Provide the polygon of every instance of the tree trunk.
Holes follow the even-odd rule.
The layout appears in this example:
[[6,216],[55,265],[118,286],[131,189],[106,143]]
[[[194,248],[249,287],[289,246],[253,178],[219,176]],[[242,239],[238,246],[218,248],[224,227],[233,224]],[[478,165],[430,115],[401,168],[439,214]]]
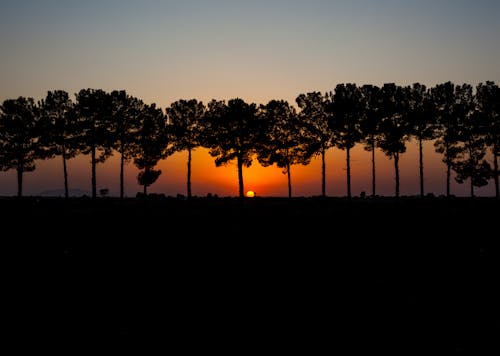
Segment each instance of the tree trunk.
[[288,188],[288,197],[291,198],[292,198],[292,193],[291,178],[290,165],[291,164],[287,163],[287,170]]
[[22,197],[23,193],[23,170],[24,172],[23,166],[22,164],[18,164],[17,171],[17,182],[18,188],[17,193],[17,197]]
[[372,197],[375,197],[376,193],[376,174],[375,155],[375,142],[373,139],[371,144],[372,158]]
[[447,168],[446,179],[446,196],[449,197],[450,197],[450,189],[451,171],[451,164],[452,164],[451,160],[449,156],[449,146],[450,146],[446,140],[448,139],[445,137],[446,138],[445,143],[445,149],[444,153],[445,155]]
[[187,169],[187,198],[190,199],[192,195],[191,190],[191,163],[192,155],[191,148],[188,148],[188,152]]
[[425,194],[424,189],[424,174],[423,155],[423,142],[422,138],[419,138],[419,164],[420,184],[420,196],[423,197],[424,197]]
[[121,150],[120,167],[120,199],[123,199],[124,197],[124,166],[125,160],[123,152],[124,152],[123,147],[123,145]]
[[350,165],[350,150],[349,146],[346,150],[347,175],[347,197],[350,199],[352,197],[351,192],[351,184]]
[[472,137],[469,141],[469,151],[470,171],[470,175],[471,173],[470,180],[470,197],[473,198],[474,196],[474,185],[473,183],[474,167],[478,166],[476,165],[477,161],[474,156],[472,148],[473,144],[471,141],[472,141]]
[[395,176],[395,194],[396,198],[399,198],[400,193],[399,184],[400,184],[399,179],[400,181],[399,174],[399,153],[394,153],[394,158]]
[[238,155],[237,161],[238,169],[238,173],[239,191],[239,196],[240,198],[244,198],[244,192],[243,173],[243,164],[242,160]]
[[449,161],[447,164],[446,182],[446,196],[449,197],[450,197],[450,187],[451,169],[451,164]]
[[496,154],[494,154],[494,176],[496,199],[500,199],[499,180],[499,174],[498,159],[498,155]]
[[91,149],[91,155],[92,175],[91,179],[92,189],[92,198],[95,199],[97,195],[96,192],[96,150],[94,144]]
[[[148,188],[147,180],[145,180],[144,183],[145,183],[143,187],[143,189],[144,197],[147,198],[147,186]],[[150,175],[147,173],[149,173],[149,169],[150,169],[147,165],[144,169],[144,175],[146,176]]]
[[65,199],[68,199],[69,197],[68,178],[67,171],[67,167],[66,150],[67,149],[63,148],[62,156],[63,162],[63,169],[64,181]]
[[326,164],[325,159],[326,153],[325,149],[322,149],[321,153],[322,165],[322,197],[326,197]]

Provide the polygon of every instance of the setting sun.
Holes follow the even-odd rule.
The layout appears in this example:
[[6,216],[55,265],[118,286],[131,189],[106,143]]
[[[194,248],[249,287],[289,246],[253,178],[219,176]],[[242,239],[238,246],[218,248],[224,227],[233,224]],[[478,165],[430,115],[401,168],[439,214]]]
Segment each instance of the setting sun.
[[247,191],[246,195],[248,198],[252,198],[255,197],[255,192],[250,190],[251,191]]

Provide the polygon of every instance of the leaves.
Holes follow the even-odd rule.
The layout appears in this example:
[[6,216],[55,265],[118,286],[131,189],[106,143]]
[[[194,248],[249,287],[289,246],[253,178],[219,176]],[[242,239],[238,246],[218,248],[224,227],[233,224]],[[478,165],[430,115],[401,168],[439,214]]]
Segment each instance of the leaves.
[[149,169],[139,172],[138,177],[138,183],[141,185],[148,187],[157,181],[162,172],[161,170]]

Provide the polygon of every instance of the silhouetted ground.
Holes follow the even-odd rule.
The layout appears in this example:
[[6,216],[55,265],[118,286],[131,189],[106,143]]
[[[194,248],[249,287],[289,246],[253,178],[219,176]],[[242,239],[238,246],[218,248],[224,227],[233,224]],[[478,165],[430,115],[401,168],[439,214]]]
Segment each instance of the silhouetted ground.
[[256,353],[296,352],[306,354],[328,353],[421,355],[430,354],[499,354],[498,337],[500,330],[498,280],[500,203],[490,198],[419,199],[415,198],[389,199],[294,198],[216,199],[198,198],[188,201],[171,198],[150,200],[101,198],[94,201],[84,198],[65,200],[55,198],[0,199],[2,223],[2,249],[5,280],[6,310],[13,315],[9,330],[12,335],[52,342],[71,341],[76,348],[98,340],[124,345],[147,339],[164,340],[166,347],[181,345],[186,354],[195,349],[236,354],[249,351]]

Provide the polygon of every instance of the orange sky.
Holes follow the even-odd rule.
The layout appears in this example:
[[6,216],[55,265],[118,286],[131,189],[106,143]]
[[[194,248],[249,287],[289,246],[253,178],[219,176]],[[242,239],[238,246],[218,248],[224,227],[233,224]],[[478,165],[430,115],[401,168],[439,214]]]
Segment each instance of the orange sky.
[[[155,103],[163,109],[178,99],[196,99],[206,103],[212,99],[227,100],[238,97],[262,105],[273,99],[284,99],[293,104],[299,94],[311,91],[332,91],[338,83],[410,85],[417,82],[430,86],[448,81],[474,85],[489,80],[500,83],[500,40],[500,1],[430,0],[408,1],[374,0],[209,0],[178,1],[174,0],[109,1],[97,0],[73,1],[5,0],[0,6],[0,101],[25,96],[40,100],[50,90],[65,90],[72,96],[83,88],[99,88],[108,91],[123,89],[148,103]],[[206,151],[198,150],[193,157],[192,194],[236,195],[238,187],[235,165],[216,168]],[[261,196],[287,196],[286,176],[276,167],[262,168],[257,163],[244,171],[245,187]],[[171,195],[185,193],[186,153],[180,153],[160,163],[163,173],[150,190]],[[61,159],[39,162],[36,172],[25,174],[25,194],[37,194],[45,190],[62,189]],[[321,191],[320,161],[315,160],[308,167],[292,167],[293,195],[318,196]],[[333,149],[328,155],[327,194],[333,196],[345,195],[345,153]],[[370,154],[357,147],[352,154],[352,192],[356,195],[363,191],[370,193]],[[408,144],[408,151],[401,159],[401,194],[418,194],[418,165],[416,144]],[[440,195],[445,191],[444,166],[430,144],[426,149],[426,189]],[[69,162],[69,183],[71,188],[90,190],[90,166],[88,157],[79,157]],[[112,194],[117,194],[119,177],[118,160],[116,156],[97,168],[98,188],[109,188]],[[393,164],[377,151],[379,194],[394,195]],[[16,191],[15,172],[0,172],[0,195],[14,195]],[[136,182],[137,170],[130,164],[126,172],[126,194],[132,196],[141,189]],[[458,195],[467,195],[468,186],[453,184],[452,191]],[[477,194],[493,195],[491,184]]]
[[[215,167],[214,160],[205,149],[197,149],[192,155],[192,194],[199,196],[205,196],[209,193],[225,196],[237,196],[238,192],[237,170],[234,162],[224,167]],[[287,196],[287,178],[277,166],[263,167],[255,160],[250,168],[244,168],[245,191],[252,190],[259,196]],[[186,194],[187,152],[180,152],[160,162],[159,168],[163,171],[157,182],[148,191],[173,196],[179,194]],[[39,161],[35,172],[25,174],[24,191],[26,195],[35,195],[45,191],[63,189],[61,158],[56,158],[45,161]],[[321,163],[319,158],[313,160],[308,166],[292,166],[292,196],[315,196],[321,194]],[[359,195],[362,191],[371,194],[371,153],[364,150],[360,145],[351,151],[352,187],[353,195]],[[419,193],[418,152],[416,143],[410,141],[407,152],[400,158],[400,187],[402,195],[415,195]],[[327,196],[345,196],[346,190],[345,152],[333,148],[327,155]],[[445,193],[445,166],[440,160],[440,155],[435,153],[431,143],[426,143],[424,154],[426,192],[432,192],[437,195]],[[115,155],[103,164],[97,165],[97,189],[108,188],[111,195],[119,195],[119,156]],[[91,191],[90,168],[90,161],[88,156],[81,156],[69,161],[69,188]],[[388,159],[381,151],[376,151],[378,195],[394,196],[394,170],[393,161]],[[130,163],[126,166],[125,185],[126,196],[133,196],[143,188],[137,184],[137,169]],[[0,173],[0,195],[14,195],[17,189],[15,171]],[[452,181],[452,194],[465,197],[469,192],[467,183],[460,185]],[[493,195],[493,181],[489,186],[476,190],[478,195]]]

